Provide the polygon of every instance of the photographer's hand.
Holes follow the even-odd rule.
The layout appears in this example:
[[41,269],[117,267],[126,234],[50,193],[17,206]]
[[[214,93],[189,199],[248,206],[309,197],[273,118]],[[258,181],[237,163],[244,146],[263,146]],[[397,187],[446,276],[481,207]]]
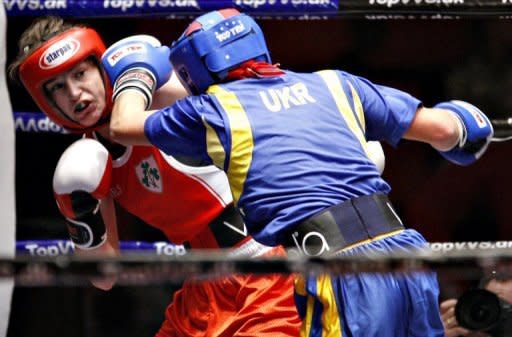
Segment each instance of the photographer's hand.
[[459,326],[457,320],[455,316],[455,306],[458,300],[454,299],[449,299],[444,301],[440,304],[440,308],[441,316],[445,332],[445,337],[450,337],[467,336],[470,332],[470,331]]

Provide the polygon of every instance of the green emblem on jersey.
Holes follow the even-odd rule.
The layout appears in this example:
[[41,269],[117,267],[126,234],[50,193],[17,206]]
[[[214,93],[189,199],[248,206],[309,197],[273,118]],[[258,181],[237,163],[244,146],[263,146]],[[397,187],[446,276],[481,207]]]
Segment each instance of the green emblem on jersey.
[[163,178],[159,169],[159,167],[153,155],[150,155],[139,162],[135,167],[136,174],[140,183],[147,189],[153,192],[160,193],[162,192],[163,185]]
[[146,187],[151,188],[155,188],[159,185],[156,183],[160,180],[160,176],[158,170],[155,168],[150,166],[150,163],[146,161],[142,161],[144,162],[141,162],[141,166],[143,174],[144,175],[141,181]]

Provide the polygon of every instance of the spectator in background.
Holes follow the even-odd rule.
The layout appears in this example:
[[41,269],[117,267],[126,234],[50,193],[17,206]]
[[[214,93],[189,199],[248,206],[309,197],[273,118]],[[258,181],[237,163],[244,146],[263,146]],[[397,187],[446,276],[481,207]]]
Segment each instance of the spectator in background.
[[[440,304],[440,310],[446,337],[457,337],[461,336],[470,337],[483,337],[494,336],[492,329],[490,332],[472,331],[460,326],[456,316],[456,306],[459,299],[451,298],[444,301]],[[494,272],[490,276],[485,278],[480,281],[480,287],[489,291],[495,294],[503,301],[509,305],[512,305],[512,279],[508,277],[501,277],[498,273]],[[495,331],[496,336],[500,336],[505,333],[507,334],[512,334],[512,331],[507,330],[511,327],[502,324],[500,327],[501,330]],[[510,313],[504,313],[503,311],[502,315],[510,315]],[[503,320],[506,316],[502,316]]]

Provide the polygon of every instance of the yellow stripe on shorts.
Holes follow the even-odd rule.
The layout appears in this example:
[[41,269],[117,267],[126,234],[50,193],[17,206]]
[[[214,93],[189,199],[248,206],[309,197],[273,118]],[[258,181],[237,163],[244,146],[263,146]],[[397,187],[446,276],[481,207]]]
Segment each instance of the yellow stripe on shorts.
[[[321,315],[322,332],[321,337],[343,337],[340,314],[338,309],[332,284],[332,280],[330,275],[325,274],[315,278],[316,284],[316,295],[309,294],[308,296],[306,314],[304,318],[300,333],[300,337],[310,337],[313,321],[318,321],[318,315]],[[321,309],[315,312],[315,305],[319,303],[321,304]]]
[[317,279],[317,290],[318,296],[322,304],[323,309],[322,318],[322,326],[325,327],[321,337],[338,337],[342,336],[342,331],[341,327],[340,316],[337,306],[333,289],[330,275],[320,275]]

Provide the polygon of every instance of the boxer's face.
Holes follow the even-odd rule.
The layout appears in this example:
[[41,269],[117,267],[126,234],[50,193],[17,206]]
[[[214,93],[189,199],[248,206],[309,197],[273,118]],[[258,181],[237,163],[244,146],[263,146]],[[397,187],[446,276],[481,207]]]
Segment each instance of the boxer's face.
[[105,97],[105,89],[100,71],[94,62],[89,60],[85,60],[78,64],[72,69],[57,76],[45,84],[45,89],[50,97],[59,108],[64,113],[73,120],[86,127],[94,125],[100,118],[106,106]]

